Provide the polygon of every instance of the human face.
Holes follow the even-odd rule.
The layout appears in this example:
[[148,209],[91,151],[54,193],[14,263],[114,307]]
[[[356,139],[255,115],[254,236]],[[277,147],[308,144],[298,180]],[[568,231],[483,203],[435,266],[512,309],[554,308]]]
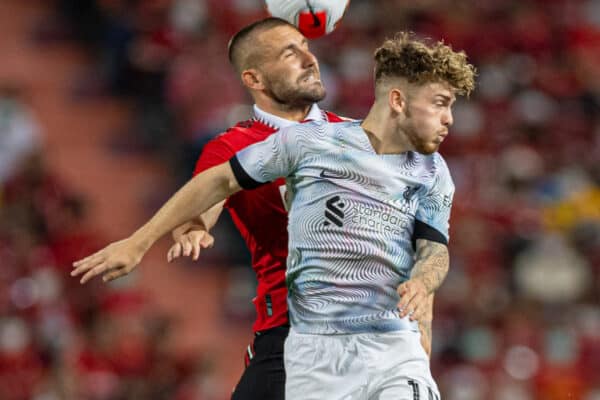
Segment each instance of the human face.
[[400,123],[400,128],[407,137],[416,151],[423,154],[431,154],[437,151],[440,145],[448,134],[448,130],[453,122],[453,118],[451,108],[456,98],[453,89],[450,85],[443,83],[428,83],[428,84],[417,86],[413,86],[408,92],[404,114],[404,117]]
[[259,37],[259,41],[264,49],[262,61],[258,69],[262,74],[266,92],[277,102],[291,106],[306,106],[323,99],[326,93],[321,81],[318,63],[314,55],[310,52],[306,38],[294,28],[286,26],[279,26],[262,33]]

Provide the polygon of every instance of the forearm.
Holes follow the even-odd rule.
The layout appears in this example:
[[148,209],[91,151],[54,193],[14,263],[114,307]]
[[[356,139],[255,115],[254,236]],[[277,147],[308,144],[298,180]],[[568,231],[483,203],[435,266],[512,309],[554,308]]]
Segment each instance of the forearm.
[[185,223],[179,226],[172,231],[172,235],[174,240],[176,241],[183,235],[191,231],[196,230],[200,230],[208,232],[213,228],[217,221],[223,209],[225,201],[221,201],[212,207],[207,211],[201,215],[198,216],[192,220]]
[[228,162],[208,170],[198,175],[191,180],[166,202],[160,210],[153,216],[151,220],[134,233],[136,240],[143,246],[148,248],[157,240],[166,233],[186,222],[192,220],[229,196],[241,189],[237,183]]
[[433,309],[433,303],[434,293],[428,296],[426,305],[425,306],[426,311],[424,316],[418,320],[420,333],[421,333],[421,343],[427,354],[429,355],[431,354],[432,340],[432,331]]
[[204,227],[204,230],[209,231],[213,228],[223,210],[224,205],[225,201],[221,201],[212,207],[207,211],[198,217],[196,220],[199,225]]
[[443,244],[423,239],[417,240],[417,255],[415,265],[412,271],[411,279],[417,279],[422,282],[428,294],[431,294],[437,290],[445,278],[449,268],[449,255],[447,246]]

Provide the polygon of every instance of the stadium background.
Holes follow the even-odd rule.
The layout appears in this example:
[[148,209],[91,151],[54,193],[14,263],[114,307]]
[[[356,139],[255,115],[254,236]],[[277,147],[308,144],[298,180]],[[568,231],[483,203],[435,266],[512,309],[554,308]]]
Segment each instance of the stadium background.
[[[265,15],[260,0],[0,0],[0,398],[4,400],[107,399],[226,399],[242,368],[243,351],[251,335],[253,276],[244,247],[225,218],[215,231],[217,246],[203,254],[199,263],[180,261],[168,266],[164,258],[170,241],[162,240],[132,276],[108,286],[95,282],[82,287],[67,275],[72,261],[131,232],[188,177],[201,145],[235,121],[248,117],[250,101],[225,59],[227,38],[243,25]],[[452,223],[451,272],[436,298],[432,367],[446,400],[599,400],[600,394],[600,0],[373,1],[353,0],[339,30],[311,45],[320,62],[328,95],[322,106],[353,118],[366,114],[372,98],[371,52],[386,36],[401,28],[446,41],[456,49],[465,49],[479,70],[478,87],[470,101],[455,104],[455,124],[441,150],[448,161],[457,186]]]

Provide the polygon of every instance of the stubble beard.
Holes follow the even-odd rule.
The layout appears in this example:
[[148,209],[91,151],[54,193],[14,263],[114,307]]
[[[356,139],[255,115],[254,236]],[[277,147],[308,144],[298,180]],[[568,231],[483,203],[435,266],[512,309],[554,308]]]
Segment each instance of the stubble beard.
[[[421,138],[418,132],[418,128],[413,124],[411,123],[406,126],[404,130],[409,140],[416,152],[421,153],[419,154],[429,155],[437,152],[440,146],[431,140],[425,140]],[[409,121],[412,115],[410,111],[410,107],[406,107],[405,116]]]
[[424,139],[419,133],[419,129],[412,124],[407,124],[401,128],[412,147],[415,151],[421,154],[428,155],[435,153],[439,148],[439,144],[434,143],[433,140]]
[[304,107],[311,105],[322,100],[326,95],[325,88],[321,85],[311,85],[315,87],[303,87],[300,81],[292,85],[285,80],[269,81],[269,94],[274,100],[280,104],[288,106],[289,108]]

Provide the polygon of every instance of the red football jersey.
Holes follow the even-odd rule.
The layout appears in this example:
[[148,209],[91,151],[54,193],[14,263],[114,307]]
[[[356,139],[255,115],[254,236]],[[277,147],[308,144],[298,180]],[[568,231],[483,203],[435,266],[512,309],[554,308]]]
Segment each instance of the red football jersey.
[[[225,206],[229,211],[233,221],[243,238],[251,254],[252,266],[258,279],[257,294],[253,301],[258,315],[252,329],[256,332],[288,324],[287,293],[285,282],[286,260],[288,252],[287,213],[284,207],[285,180],[281,178],[252,190],[243,190],[233,195],[226,201]],[[197,162],[194,175],[212,167],[228,161],[239,151],[252,144],[262,141],[279,129],[265,121],[254,119],[239,123],[206,144]],[[323,112],[323,117],[332,122],[341,122],[341,118],[329,112]]]

